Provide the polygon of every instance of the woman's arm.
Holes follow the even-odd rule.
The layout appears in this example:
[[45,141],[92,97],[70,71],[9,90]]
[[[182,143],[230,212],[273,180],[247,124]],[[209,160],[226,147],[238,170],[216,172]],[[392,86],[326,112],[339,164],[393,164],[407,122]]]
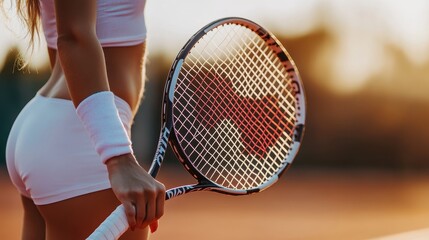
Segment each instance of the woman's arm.
[[[98,92],[109,91],[109,86],[104,56],[102,48],[98,41],[96,34],[96,22],[97,0],[55,0],[56,15],[57,21],[58,41],[57,43],[59,59],[65,75],[70,95],[73,102],[77,108],[81,103]],[[106,161],[108,171],[112,189],[125,208],[129,224],[132,229],[136,227],[156,226],[156,220],[162,216],[164,203],[165,189],[163,185],[155,180],[142,168],[139,166],[132,153],[112,157]],[[85,115],[91,115],[91,109],[85,109]],[[97,127],[93,121],[90,125]],[[96,129],[99,133],[101,129]]]
[[96,22],[97,0],[76,0],[70,1],[56,0],[55,3],[57,23],[58,39],[57,45],[59,57],[64,73],[66,77],[69,90],[74,105],[78,106],[81,101],[96,92],[105,91],[109,90],[106,68],[102,48],[98,41],[96,34]]

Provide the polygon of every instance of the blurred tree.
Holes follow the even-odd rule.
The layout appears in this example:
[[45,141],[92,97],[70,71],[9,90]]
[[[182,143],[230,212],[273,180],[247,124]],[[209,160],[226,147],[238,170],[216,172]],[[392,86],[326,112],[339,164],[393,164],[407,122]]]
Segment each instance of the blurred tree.
[[[307,99],[307,118],[306,131],[301,151],[295,163],[314,167],[346,167],[350,168],[365,167],[395,169],[429,169],[429,152],[426,145],[429,140],[429,130],[427,123],[429,116],[428,100],[417,98],[411,98],[409,94],[400,94],[410,90],[410,83],[404,80],[404,76],[414,76],[413,82],[426,75],[421,71],[419,76],[413,73],[416,66],[410,64],[402,53],[396,49],[391,49],[393,61],[400,63],[392,72],[385,72],[383,76],[376,76],[360,91],[350,94],[340,94],[330,88],[329,84],[331,75],[328,69],[318,66],[316,60],[320,53],[322,46],[328,44],[336,44],[330,33],[320,30],[307,35],[296,38],[283,37],[281,40],[290,52],[298,67],[303,80]],[[393,84],[400,82],[402,87],[399,92],[388,90],[398,86],[380,87],[380,78],[386,78],[387,75],[392,78],[387,82]]]
[[42,69],[38,70],[36,74],[30,72],[36,70],[24,69],[20,70],[17,63],[19,54],[18,48],[12,48],[7,55],[5,63],[0,73],[0,113],[1,111],[0,120],[0,153],[0,166],[5,164],[5,150],[7,138],[11,127],[16,117],[24,106],[34,95],[48,77],[50,72],[47,66]]

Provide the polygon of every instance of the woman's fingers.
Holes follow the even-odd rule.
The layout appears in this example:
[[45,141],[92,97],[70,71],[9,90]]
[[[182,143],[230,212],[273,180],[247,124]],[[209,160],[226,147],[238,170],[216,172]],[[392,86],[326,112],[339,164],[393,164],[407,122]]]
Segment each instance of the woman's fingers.
[[164,212],[165,192],[165,188],[163,184],[156,182],[155,187],[151,188],[142,189],[141,192],[136,192],[130,195],[133,196],[129,200],[136,203],[134,205],[135,219],[135,223],[134,228],[145,228],[149,225],[161,218]]
[[147,198],[146,213],[146,215],[143,222],[141,226],[138,227],[142,228],[147,227],[149,224],[155,220],[155,216],[156,208],[155,194],[153,194],[153,195]]
[[161,186],[160,187],[156,200],[156,210],[155,217],[156,219],[160,219],[163,216],[164,212],[165,195],[166,193],[165,187],[164,185],[160,183]]
[[141,228],[142,225],[144,220],[147,213],[147,199],[145,199],[145,195],[143,193],[142,195],[138,200],[138,204],[136,204],[136,216],[135,214],[136,222],[136,227]]
[[157,230],[159,225],[159,221],[157,220],[153,222],[149,225],[151,233],[153,233]]
[[154,222],[161,218],[164,212],[165,192],[165,186],[157,181],[154,188],[153,191],[147,192],[145,196],[146,201],[146,210],[144,219],[141,225],[136,225],[142,228],[152,224]]
[[130,202],[123,202],[123,206],[124,206],[127,219],[129,226],[131,230],[135,230],[134,229],[136,225],[136,210],[134,205]]

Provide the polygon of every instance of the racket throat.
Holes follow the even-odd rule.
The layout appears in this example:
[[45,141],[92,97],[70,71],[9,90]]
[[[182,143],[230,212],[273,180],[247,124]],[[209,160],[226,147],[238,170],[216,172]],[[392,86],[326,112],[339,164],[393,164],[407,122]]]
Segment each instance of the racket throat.
[[167,190],[166,192],[166,196],[165,200],[169,200],[170,199],[187,193],[193,191],[195,191],[195,186],[193,185],[186,185],[184,186],[177,187]]
[[168,200],[175,197],[180,196],[187,193],[191,192],[208,190],[212,190],[217,187],[215,186],[209,182],[200,182],[199,184],[187,185],[182,186],[173,188],[166,191],[166,196],[165,200]]

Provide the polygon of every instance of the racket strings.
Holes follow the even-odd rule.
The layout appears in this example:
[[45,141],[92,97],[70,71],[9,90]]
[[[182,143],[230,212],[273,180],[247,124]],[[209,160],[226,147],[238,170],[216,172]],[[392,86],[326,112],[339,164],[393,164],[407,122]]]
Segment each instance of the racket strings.
[[[242,124],[245,125],[246,125],[246,123]],[[255,61],[251,61],[249,62],[253,62]],[[254,88],[250,88],[248,89],[252,89]],[[250,66],[251,68],[253,67],[251,66]]]
[[[224,173],[226,168],[228,171],[232,171],[235,169],[243,169],[243,166],[246,162],[241,163],[239,167],[235,167],[237,162],[231,161],[226,158],[220,158],[223,154],[231,153],[231,149],[227,147],[233,145],[237,140],[236,138],[235,140],[226,135],[221,135],[216,138],[218,142],[222,142],[225,144],[219,144],[216,146],[210,146],[214,149],[213,153],[219,153],[219,155],[214,157],[211,152],[209,158],[218,158],[223,160],[217,162],[211,163],[207,161],[196,162],[196,167],[202,170],[201,172],[205,172],[210,179],[214,179],[217,183],[221,177],[226,175],[231,177],[231,174]],[[209,89],[209,93],[205,92],[199,93],[197,92],[198,95],[211,94],[218,92],[226,92],[222,89]],[[258,176],[246,176],[246,178],[251,179],[257,178],[255,179],[261,183],[264,179],[258,179],[257,180]],[[246,169],[257,168],[262,168],[259,166],[252,166],[246,165],[245,167]],[[231,99],[231,97],[223,96],[225,97],[216,98],[222,101],[225,99]],[[234,126],[230,123],[227,124],[231,126],[226,126],[223,128],[231,128]],[[232,177],[231,181],[239,181],[236,177]],[[226,178],[222,180],[222,185],[225,185]],[[211,115],[207,113],[205,115],[209,116],[220,115],[218,114]],[[245,126],[251,124],[244,122],[243,125]],[[218,105],[221,103],[211,104],[212,105]],[[202,103],[198,101],[197,106]],[[245,110],[241,112],[249,112]],[[202,137],[207,138],[207,135]],[[217,120],[212,121],[216,122]],[[232,176],[237,175],[233,174]],[[203,158],[207,158],[206,156]],[[243,173],[240,174],[243,175]]]
[[178,140],[188,158],[196,169],[210,180],[222,186],[234,189],[249,189],[259,186],[276,173],[283,164],[292,144],[292,136],[295,120],[295,99],[292,86],[288,81],[288,73],[279,59],[260,37],[248,29],[237,25],[228,25],[215,29],[197,43],[188,55],[183,64],[176,86],[174,108],[174,123]]

